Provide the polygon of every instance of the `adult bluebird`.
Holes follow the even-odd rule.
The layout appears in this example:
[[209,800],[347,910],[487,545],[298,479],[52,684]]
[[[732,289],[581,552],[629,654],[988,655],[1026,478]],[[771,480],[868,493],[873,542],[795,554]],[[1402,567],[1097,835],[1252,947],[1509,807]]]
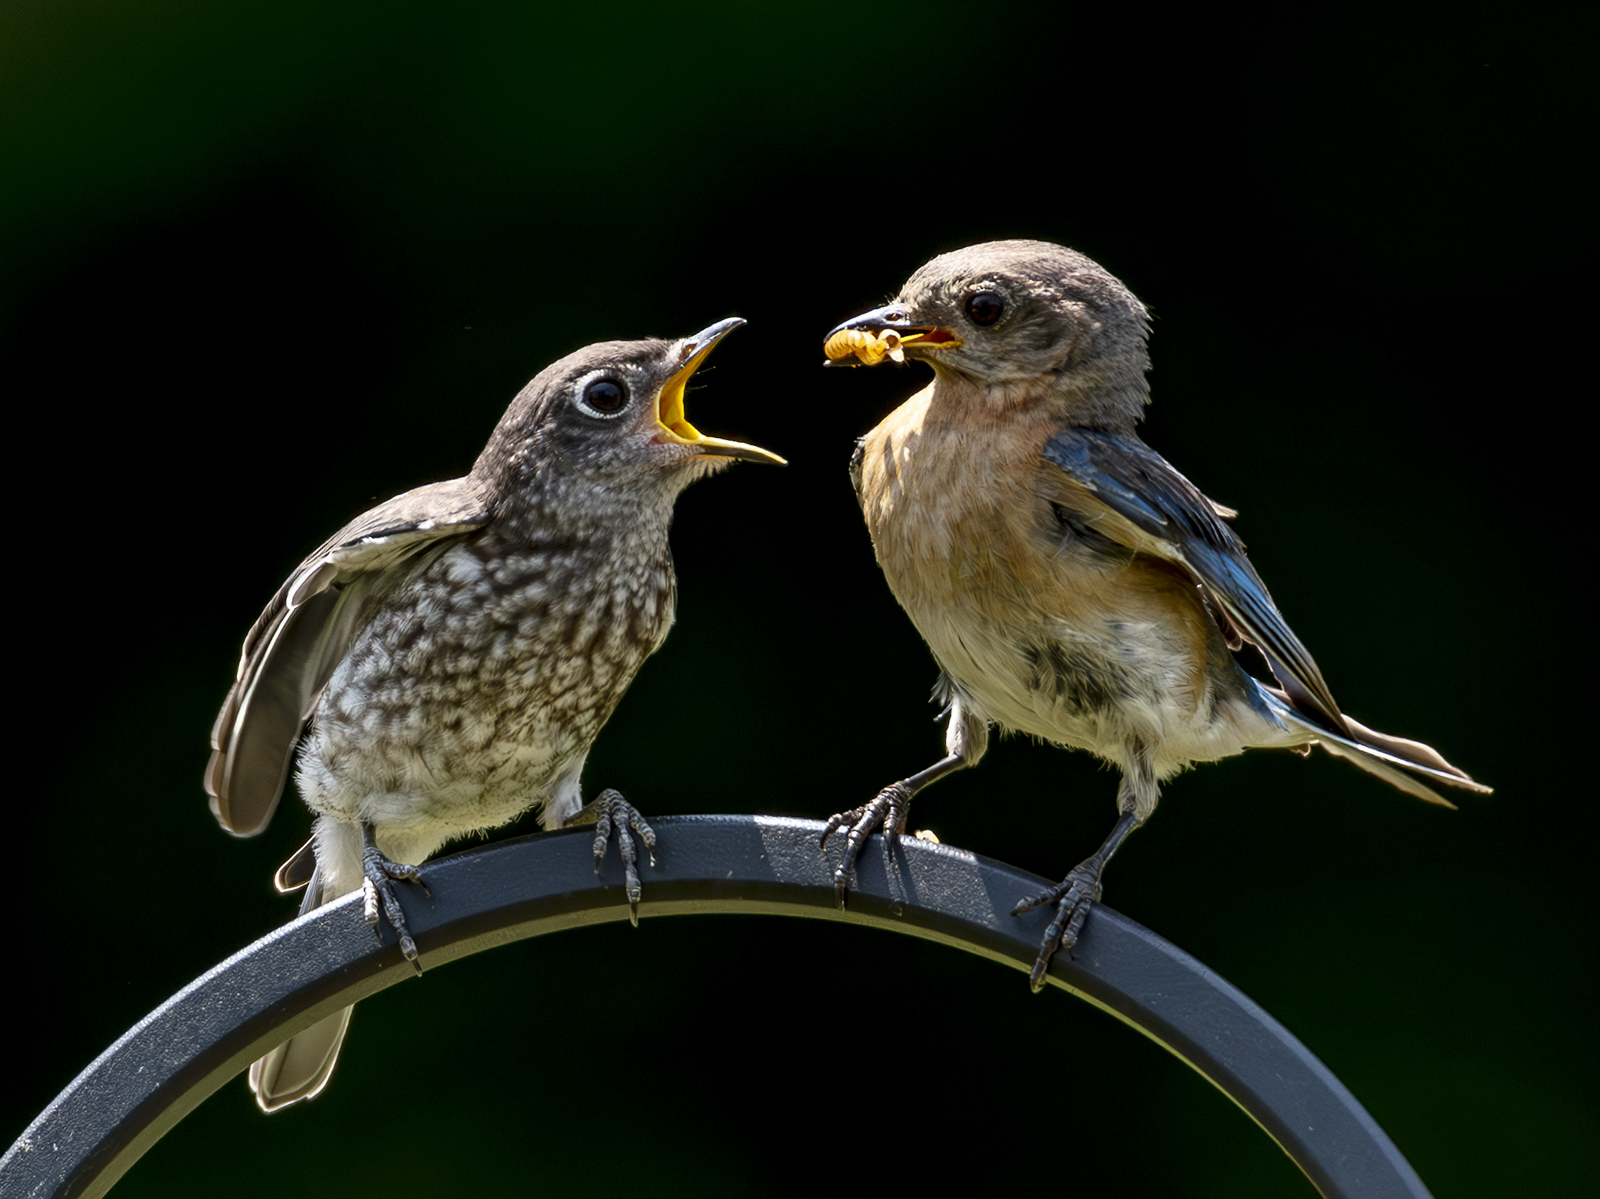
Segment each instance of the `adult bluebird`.
[[[684,386],[720,339],[743,321],[729,318],[685,339],[599,343],[542,370],[514,399],[467,476],[409,491],[357,517],[306,558],[284,583],[247,636],[237,678],[216,722],[205,783],[218,822],[238,837],[256,834],[271,820],[299,742],[297,782],[315,817],[312,840],[277,873],[280,890],[306,886],[302,914],[356,889],[367,891],[367,918],[376,925],[380,903],[408,959],[418,956],[391,880],[422,881],[417,867],[449,840],[501,826],[534,808],[545,829],[594,822],[596,870],[615,824],[635,922],[640,893],[629,826],[653,849],[655,836],[634,808],[610,789],[583,806],[579,779],[589,748],[645,659],[661,645],[673,621],[676,589],[667,533],[676,498],[688,483],[737,459],[782,463],[759,447],[701,435],[683,414]],[[351,1014],[347,1007],[254,1063],[249,1082],[267,1112],[317,1094],[329,1079]]]
[[[837,365],[912,359],[929,363],[935,378],[861,440],[850,470],[881,569],[941,667],[938,694],[949,707],[945,757],[884,789],[869,804],[831,817],[822,839],[848,828],[846,849],[834,879],[841,906],[858,854],[872,831],[883,829],[891,851],[918,790],[982,757],[991,725],[1093,753],[1121,770],[1117,820],[1105,843],[1056,887],[1019,903],[1014,914],[1044,905],[1055,908],[1029,980],[1037,991],[1056,949],[1071,950],[1101,893],[1103,870],[1126,836],[1154,813],[1162,782],[1191,765],[1259,747],[1298,750],[1318,745],[1419,798],[1448,806],[1433,785],[1487,791],[1426,745],[1372,731],[1341,713],[1310,654],[1285,622],[1226,522],[1234,513],[1208,499],[1134,432],[1148,398],[1147,310],[1119,280],[1079,252],[1034,240],[979,244],[936,257],[914,273],[892,303],[839,325],[828,337],[824,353]],[[1277,685],[1248,675],[1234,655],[1247,640],[1261,650]]]

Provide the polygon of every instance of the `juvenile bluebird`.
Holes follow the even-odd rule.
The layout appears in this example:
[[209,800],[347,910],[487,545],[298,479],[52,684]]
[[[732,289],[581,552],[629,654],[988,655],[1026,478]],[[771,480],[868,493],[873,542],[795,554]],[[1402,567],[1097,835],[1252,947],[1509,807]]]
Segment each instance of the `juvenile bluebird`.
[[[640,892],[629,826],[653,849],[655,835],[633,807],[611,789],[583,807],[579,779],[589,748],[646,657],[660,647],[675,617],[675,580],[667,533],[676,498],[687,484],[738,459],[781,464],[784,460],[756,446],[704,436],[684,418],[684,387],[718,341],[743,321],[729,318],[681,341],[607,342],[587,347],[542,370],[513,400],[468,475],[409,491],[359,516],[306,558],[277,592],[246,638],[237,678],[216,722],[205,784],[218,822],[241,838],[261,832],[275,810],[299,742],[298,789],[316,817],[311,841],[277,873],[280,890],[306,885],[302,914],[359,888],[367,891],[367,919],[376,925],[379,901],[409,959],[418,955],[390,880],[422,881],[416,867],[451,839],[501,826],[536,807],[544,829],[596,822],[596,870],[615,824],[635,923]],[[347,1007],[253,1064],[249,1083],[268,1112],[319,1093],[331,1073],[351,1013]]]
[[[829,821],[822,840],[848,827],[846,852],[834,878],[840,905],[865,838],[881,827],[892,851],[916,792],[984,754],[990,725],[1091,752],[1121,770],[1117,821],[1103,845],[1053,889],[1021,901],[1013,912],[1055,907],[1029,981],[1038,991],[1054,951],[1075,945],[1090,906],[1101,898],[1103,870],[1126,836],[1154,813],[1161,783],[1191,765],[1260,747],[1298,750],[1319,745],[1421,799],[1451,807],[1429,784],[1487,792],[1428,746],[1372,731],[1341,713],[1311,656],[1285,622],[1225,520],[1236,514],[1208,499],[1133,431],[1148,400],[1147,311],[1122,283],[1084,255],[1050,243],[1002,240],[937,256],[914,273],[892,303],[837,326],[824,346],[832,363],[925,360],[935,378],[860,441],[850,471],[879,562],[891,589],[930,647],[941,669],[937,693],[949,710],[945,757]],[[1234,656],[1246,640],[1260,648],[1278,685],[1270,686],[1247,674]]]

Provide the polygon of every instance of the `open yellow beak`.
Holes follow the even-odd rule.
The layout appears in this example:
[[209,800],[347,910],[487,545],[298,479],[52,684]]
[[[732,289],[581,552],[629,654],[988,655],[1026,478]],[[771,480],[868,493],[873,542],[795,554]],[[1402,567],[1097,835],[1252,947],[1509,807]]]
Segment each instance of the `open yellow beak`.
[[681,365],[659,391],[656,407],[657,440],[690,446],[705,455],[785,465],[785,459],[757,446],[703,435],[685,418],[684,393],[688,381],[721,338],[746,322],[740,318],[727,318],[680,342]]

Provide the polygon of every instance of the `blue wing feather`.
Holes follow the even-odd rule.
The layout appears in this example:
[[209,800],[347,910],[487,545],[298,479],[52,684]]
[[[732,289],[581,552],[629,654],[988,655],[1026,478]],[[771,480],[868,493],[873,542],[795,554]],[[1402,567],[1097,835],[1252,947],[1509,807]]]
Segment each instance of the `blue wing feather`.
[[1044,447],[1044,458],[1148,536],[1173,548],[1164,558],[1188,569],[1216,602],[1262,652],[1294,705],[1306,716],[1343,735],[1351,734],[1311,655],[1289,627],[1246,556],[1244,546],[1223,521],[1216,506],[1169,463],[1132,434],[1069,427],[1055,435]]

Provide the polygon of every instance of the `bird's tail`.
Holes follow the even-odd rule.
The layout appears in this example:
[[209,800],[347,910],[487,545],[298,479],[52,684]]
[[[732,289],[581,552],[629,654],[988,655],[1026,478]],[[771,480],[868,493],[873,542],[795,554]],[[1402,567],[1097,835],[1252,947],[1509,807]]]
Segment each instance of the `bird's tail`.
[[[289,1039],[251,1065],[248,1080],[259,1107],[268,1114],[318,1094],[328,1083],[342,1045],[353,1008],[347,1007]],[[313,865],[314,842],[309,842],[278,870],[277,881],[280,890],[292,890],[301,883],[306,867],[312,867],[300,911],[301,916],[339,896],[325,893],[321,868]]]
[[1285,694],[1277,689],[1258,684],[1274,713],[1291,726],[1309,732],[1320,746],[1333,755],[1350,761],[1363,770],[1424,801],[1452,808],[1456,806],[1426,784],[1425,780],[1481,794],[1489,794],[1492,790],[1449,763],[1436,751],[1426,744],[1377,732],[1344,715],[1343,719],[1352,736],[1346,737],[1308,719],[1294,708]]

